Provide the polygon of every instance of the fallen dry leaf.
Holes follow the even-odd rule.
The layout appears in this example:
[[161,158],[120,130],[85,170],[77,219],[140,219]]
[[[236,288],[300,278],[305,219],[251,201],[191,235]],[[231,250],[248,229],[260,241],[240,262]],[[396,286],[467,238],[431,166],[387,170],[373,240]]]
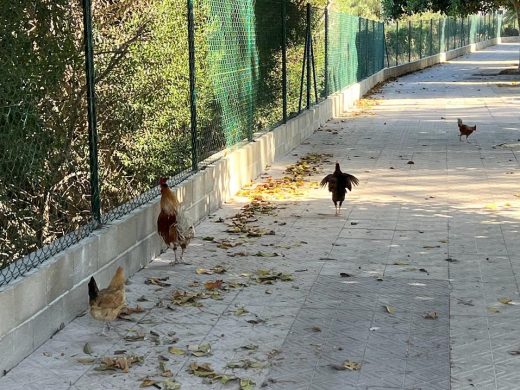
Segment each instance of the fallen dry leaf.
[[120,370],[126,373],[128,372],[130,367],[135,363],[141,363],[145,360],[142,357],[135,355],[120,355],[122,356],[108,357],[102,357],[100,365],[94,369],[97,371],[116,370]]
[[239,307],[234,311],[234,315],[237,316],[241,316],[250,312],[244,307]]
[[258,349],[258,345],[254,344],[247,344],[249,345],[245,345],[240,347],[241,349],[250,350],[256,350]]
[[387,313],[391,314],[395,314],[396,310],[394,307],[387,305],[384,306],[387,312]]
[[175,355],[185,355],[186,353],[186,351],[182,349],[175,347],[170,347],[169,349],[168,347],[168,352]]
[[244,369],[255,368],[260,369],[265,367],[267,365],[264,363],[259,361],[248,359],[243,359],[235,362],[231,362],[226,365],[226,367],[231,368],[237,368]]
[[510,304],[512,304],[512,299],[508,297],[503,297],[499,299],[499,302],[505,305]]
[[171,284],[165,282],[170,278],[168,277],[159,278],[157,277],[150,277],[145,280],[145,284],[150,285],[155,285],[161,287],[166,287],[171,286]]
[[219,265],[216,265],[216,266],[210,269],[201,268],[197,268],[196,271],[197,274],[209,274],[207,275],[216,274],[221,274],[226,272],[226,270],[223,266]]
[[84,353],[89,355],[93,352],[91,347],[89,343],[88,342],[84,344],[83,351]]
[[181,388],[181,384],[174,381],[170,379],[168,379],[162,382],[162,390],[180,390]]
[[143,388],[153,386],[157,384],[157,381],[149,378],[144,378],[140,386],[140,388]]
[[195,362],[191,362],[187,370],[193,375],[204,378],[209,378],[215,380],[219,380],[223,384],[224,384],[232,380],[238,380],[239,378],[216,373],[211,367],[209,363],[199,364]]
[[188,351],[193,355],[197,357],[199,357],[206,356],[211,354],[211,345],[208,343],[201,343],[203,344],[193,345],[188,345]]
[[438,313],[436,311],[432,311],[427,313],[422,316],[426,319],[429,319],[434,320],[438,318]]
[[239,383],[240,385],[240,390],[251,390],[255,389],[255,387],[256,383],[250,379],[246,378],[242,378]]
[[361,364],[357,362],[346,360],[344,363],[340,364],[335,364],[329,365],[333,368],[339,371],[349,370],[352,371],[357,371],[361,368]]
[[218,289],[222,288],[223,280],[216,280],[214,281],[208,281],[204,283],[205,288],[209,290]]
[[132,334],[124,336],[124,340],[129,341],[131,342],[144,340],[145,336],[145,334],[140,332],[136,332],[135,334]]

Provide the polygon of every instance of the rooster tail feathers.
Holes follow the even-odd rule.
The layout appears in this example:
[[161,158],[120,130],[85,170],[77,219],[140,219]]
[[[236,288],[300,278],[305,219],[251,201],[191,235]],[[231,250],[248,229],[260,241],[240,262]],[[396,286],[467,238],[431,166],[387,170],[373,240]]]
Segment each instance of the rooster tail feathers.
[[92,276],[88,284],[88,288],[89,300],[91,301],[96,299],[98,295],[99,291],[99,289],[95,280]]
[[125,282],[124,269],[120,266],[119,266],[116,271],[116,272],[111,281],[108,287],[108,288],[115,289],[121,288],[124,284]]

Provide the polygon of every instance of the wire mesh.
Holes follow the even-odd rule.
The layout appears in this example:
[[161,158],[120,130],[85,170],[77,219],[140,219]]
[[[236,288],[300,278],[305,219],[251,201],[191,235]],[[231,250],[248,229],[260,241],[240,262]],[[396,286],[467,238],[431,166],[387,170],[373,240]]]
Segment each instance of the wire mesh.
[[313,7],[311,9],[311,25],[312,47],[312,52],[314,60],[314,73],[316,81],[316,92],[314,89],[314,76],[313,79],[313,85],[311,89],[312,93],[312,97],[311,101],[316,103],[322,100],[326,97],[325,92],[325,44],[325,11],[323,8]]
[[0,178],[0,285],[16,278],[54,254],[84,238],[94,227],[90,224],[88,142],[85,118],[84,82],[82,48],[81,9],[77,3],[64,0],[30,2],[16,0],[5,3],[0,10],[0,28],[2,32],[0,43]]
[[359,18],[354,16],[336,12],[330,12],[329,21],[329,35],[330,39],[329,48],[329,66],[328,70],[329,84],[330,91],[338,91],[347,86],[357,81],[358,53],[356,49],[356,40]]
[[156,182],[160,176],[174,177],[179,181],[190,173],[191,161],[188,48],[187,42],[186,5],[185,0],[137,0],[127,4],[105,0],[97,0],[93,12],[94,60],[96,71],[96,96],[101,197],[102,221],[106,222],[120,217],[157,196]]
[[[305,52],[306,20],[306,13],[304,4],[299,5],[291,2],[287,2],[287,98],[288,116],[293,117],[299,113],[300,92],[301,88],[305,94],[307,81],[306,77],[302,77],[304,56]],[[305,106],[305,100],[301,103]]]

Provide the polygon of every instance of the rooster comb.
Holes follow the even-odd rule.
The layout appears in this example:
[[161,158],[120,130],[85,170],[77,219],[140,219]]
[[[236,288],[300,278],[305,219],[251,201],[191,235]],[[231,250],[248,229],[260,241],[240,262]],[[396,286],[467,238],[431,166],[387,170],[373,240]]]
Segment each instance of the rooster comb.
[[167,178],[165,177],[161,177],[159,180],[159,185],[166,185],[167,183]]

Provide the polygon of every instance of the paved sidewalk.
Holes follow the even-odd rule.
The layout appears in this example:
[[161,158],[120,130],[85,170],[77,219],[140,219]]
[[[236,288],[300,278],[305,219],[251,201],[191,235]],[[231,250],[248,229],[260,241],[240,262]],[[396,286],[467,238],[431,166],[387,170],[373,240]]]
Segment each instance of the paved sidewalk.
[[[76,319],[0,380],[0,389],[136,389],[148,378],[152,388],[175,388],[174,380],[184,389],[239,389],[237,379],[222,385],[219,374],[240,377],[243,389],[520,389],[520,300],[517,274],[520,270],[520,86],[510,82],[512,76],[496,76],[498,71],[511,65],[518,57],[518,45],[504,44],[390,82],[365,102],[363,111],[332,121],[287,156],[268,169],[257,183],[285,176],[284,169],[310,153],[324,160],[303,184],[285,192],[263,193],[269,203],[254,203],[250,213],[241,208],[252,203],[247,197],[239,197],[202,223],[184,259],[193,264],[170,266],[171,250],[130,279],[127,288],[127,303],[146,309],[115,323],[115,329],[106,337],[96,335],[102,326],[87,315]],[[336,217],[328,192],[315,184],[332,169],[337,159],[345,171],[354,174],[362,181],[348,198],[341,217]],[[127,372],[99,370],[101,358],[115,355],[116,350],[140,356],[143,362],[131,366]],[[177,291],[206,292],[196,306],[177,306],[171,296]],[[459,142],[456,120],[460,117],[469,124],[477,123],[477,131],[465,142]],[[196,273],[197,268],[211,269],[220,264],[227,272],[209,275]],[[203,283],[221,279],[226,290],[207,290]],[[241,213],[234,226],[241,230],[248,226],[250,234],[229,232],[232,217]],[[144,283],[150,277],[169,278],[164,286]],[[210,363],[212,372],[191,364]],[[197,374],[214,378],[203,378],[189,372],[190,364]],[[262,283],[273,277],[272,285]]]

